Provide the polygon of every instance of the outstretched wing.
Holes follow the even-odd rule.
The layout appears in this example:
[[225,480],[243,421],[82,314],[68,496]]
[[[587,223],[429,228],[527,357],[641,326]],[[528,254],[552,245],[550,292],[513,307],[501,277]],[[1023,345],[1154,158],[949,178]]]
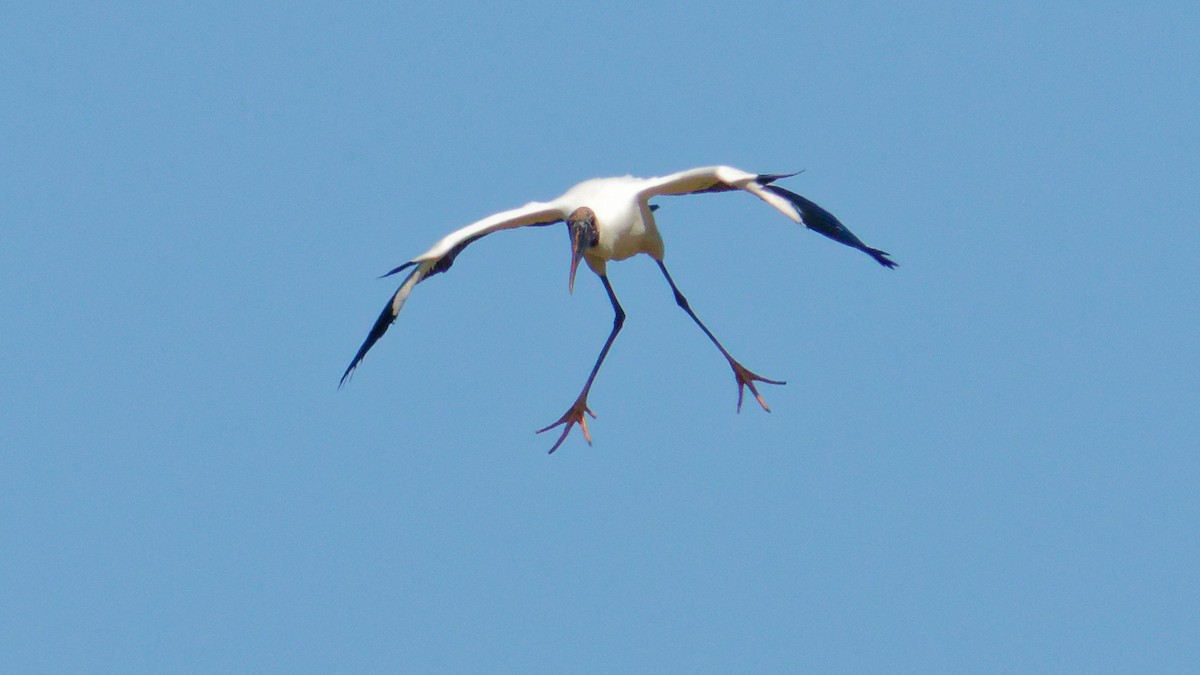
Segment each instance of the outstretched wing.
[[449,269],[458,255],[468,245],[486,235],[497,231],[525,226],[544,226],[564,220],[566,216],[558,205],[546,203],[532,202],[522,207],[497,213],[458,230],[444,237],[425,253],[393,269],[383,276],[390,276],[406,269],[413,268],[398,288],[373,325],[368,335],[344,373],[339,383],[340,388],[371,348],[383,335],[395,320],[414,287],[425,279]]
[[867,246],[833,215],[815,203],[793,192],[770,183],[796,174],[752,174],[729,166],[712,166],[688,170],[662,177],[648,179],[640,193],[643,199],[661,195],[677,195],[744,190],[763,200],[796,222],[801,223],[810,229],[834,240],[865,252],[885,267],[893,268],[898,265],[889,258],[886,252]]

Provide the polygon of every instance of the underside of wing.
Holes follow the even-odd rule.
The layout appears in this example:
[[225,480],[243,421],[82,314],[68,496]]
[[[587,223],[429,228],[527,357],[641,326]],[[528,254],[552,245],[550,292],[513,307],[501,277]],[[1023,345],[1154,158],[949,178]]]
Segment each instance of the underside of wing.
[[898,265],[889,258],[887,253],[867,246],[832,214],[813,202],[795,193],[772,184],[773,182],[796,174],[753,174],[728,166],[712,166],[688,170],[662,177],[647,179],[641,194],[645,199],[660,195],[679,195],[744,190],[759,198],[796,222],[804,225],[810,229],[834,240],[865,252],[885,267],[893,268]]
[[726,191],[742,189],[756,178],[756,175],[729,166],[710,166],[686,170],[665,176],[646,179],[645,186],[639,191],[645,199],[658,195],[679,195]]
[[429,277],[448,270],[462,251],[473,242],[488,234],[502,230],[526,226],[541,226],[553,224],[564,219],[562,209],[552,204],[534,202],[522,207],[498,213],[462,228],[446,236],[425,253],[387,272],[384,277],[396,274],[406,269],[413,268],[395,292],[388,304],[384,307],[365,340],[342,376],[339,387],[345,382],[371,348],[383,335],[395,320],[414,287]]
[[455,250],[460,251],[468,244],[488,234],[502,230],[526,226],[547,225],[564,220],[567,215],[560,206],[552,203],[532,202],[521,207],[497,213],[459,229],[444,237],[425,253],[413,260],[416,261],[436,260]]

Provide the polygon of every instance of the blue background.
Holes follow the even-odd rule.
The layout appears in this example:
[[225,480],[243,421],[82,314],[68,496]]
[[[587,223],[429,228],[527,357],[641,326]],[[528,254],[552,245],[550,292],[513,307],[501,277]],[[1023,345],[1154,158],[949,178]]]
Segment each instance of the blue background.
[[[601,6],[379,3],[138,4],[29,2],[0,10],[0,669],[16,671],[508,671],[1135,672],[1200,670],[1200,449],[1197,297],[1200,15],[1194,3],[923,3],[632,3]],[[344,390],[336,382],[395,284],[374,278],[464,224],[600,175],[657,175],[708,163],[800,175],[782,184],[823,205],[902,265],[896,272],[799,227],[745,193],[660,199],[668,266],[700,316],[748,368],[789,383],[763,391],[774,412],[734,408],[736,386],[724,361],[679,308],[648,257],[611,265],[610,278],[630,317],[592,391],[594,448],[575,434],[551,457],[549,435],[534,436],[572,402],[612,322],[607,297],[590,272],[567,295],[568,241],[561,227],[503,233],[473,244],[450,272],[423,285]]]

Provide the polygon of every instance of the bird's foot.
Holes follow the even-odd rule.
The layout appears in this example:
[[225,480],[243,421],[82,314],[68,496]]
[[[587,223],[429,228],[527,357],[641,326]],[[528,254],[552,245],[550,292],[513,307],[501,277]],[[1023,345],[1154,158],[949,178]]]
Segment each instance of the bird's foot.
[[774,385],[785,385],[786,381],[778,381],[765,378],[757,375],[747,369],[735,360],[730,359],[730,364],[733,370],[738,383],[738,394],[737,411],[740,413],[743,401],[744,388],[748,387],[763,410],[769,413],[770,409],[764,401],[757,389],[754,383],[756,381]]
[[586,393],[581,395],[562,417],[554,423],[537,431],[539,434],[564,424],[565,426],[560,436],[548,453],[553,453],[562,444],[572,428],[575,424],[579,425],[588,444],[592,443],[586,421],[585,413],[595,420],[596,416],[587,405]]

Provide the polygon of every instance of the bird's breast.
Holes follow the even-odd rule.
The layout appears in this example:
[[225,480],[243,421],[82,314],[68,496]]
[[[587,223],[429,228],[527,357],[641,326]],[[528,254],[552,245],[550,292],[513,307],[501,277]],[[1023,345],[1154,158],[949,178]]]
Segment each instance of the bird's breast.
[[661,259],[663,245],[652,215],[649,209],[636,201],[617,208],[603,208],[595,213],[599,240],[597,246],[593,249],[596,256],[605,260],[622,260],[641,253],[646,253]]
[[602,273],[608,260],[622,260],[644,252],[660,259],[662,255],[663,245],[649,207],[639,194],[645,180],[627,177],[586,180],[563,195],[564,211],[569,212],[580,207],[587,207],[594,212],[599,239],[596,245],[585,251],[585,256],[593,270]]

